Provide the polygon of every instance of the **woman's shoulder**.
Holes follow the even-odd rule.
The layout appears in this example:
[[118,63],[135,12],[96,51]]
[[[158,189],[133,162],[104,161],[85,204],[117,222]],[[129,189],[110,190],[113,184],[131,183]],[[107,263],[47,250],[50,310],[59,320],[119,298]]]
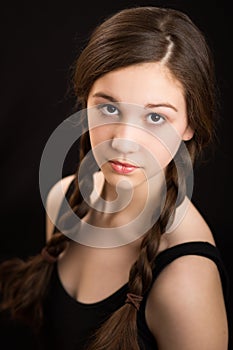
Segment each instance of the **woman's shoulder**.
[[[227,340],[227,325],[223,294],[224,274],[224,269],[218,249],[215,244],[214,237],[208,224],[193,203],[186,199],[186,203],[180,208],[173,223],[162,239],[162,247],[157,257],[157,270],[154,281],[146,302],[146,320],[149,328],[156,338],[166,348],[178,349],[197,348],[200,343],[206,349],[227,349],[223,346]],[[206,332],[204,330],[206,325],[213,330]]]
[[[222,345],[227,343],[227,322],[222,287],[218,269],[214,261],[205,256],[188,254],[175,259],[162,270],[153,284],[152,288],[147,299],[146,308],[146,320],[150,330],[159,343],[163,344],[164,348],[181,349],[196,349],[198,344],[202,344],[203,348],[208,349],[227,349]],[[204,329],[208,324],[208,332]]]

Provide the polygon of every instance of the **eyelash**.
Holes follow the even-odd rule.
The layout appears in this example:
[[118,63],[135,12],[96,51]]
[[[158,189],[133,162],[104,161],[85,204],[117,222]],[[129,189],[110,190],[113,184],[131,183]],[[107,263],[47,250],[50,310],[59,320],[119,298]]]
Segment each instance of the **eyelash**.
[[[111,116],[115,116],[120,115],[120,113],[119,109],[115,106],[111,104],[107,103],[103,104],[98,105],[98,110],[107,117]],[[155,112],[151,112],[153,113],[148,114],[145,118],[149,124],[159,125],[163,124],[166,120],[167,119],[163,116]],[[159,118],[159,121],[155,123],[148,120],[150,116],[156,116],[156,118]],[[113,109],[114,109],[115,112],[113,113],[107,111],[107,110],[109,107]]]
[[[114,108],[115,110],[119,112],[118,108],[111,104],[102,104],[98,105],[98,110],[99,110],[104,114],[107,116],[110,116],[115,115],[117,114],[109,113],[107,110],[108,107]],[[117,115],[119,114],[118,112]]]
[[153,115],[159,118],[159,122],[155,123],[154,122],[150,122],[148,121],[150,124],[159,125],[163,124],[165,122],[165,118],[159,114],[155,112],[152,112],[154,113],[149,113],[151,114],[147,115],[147,120],[150,116],[154,116]]

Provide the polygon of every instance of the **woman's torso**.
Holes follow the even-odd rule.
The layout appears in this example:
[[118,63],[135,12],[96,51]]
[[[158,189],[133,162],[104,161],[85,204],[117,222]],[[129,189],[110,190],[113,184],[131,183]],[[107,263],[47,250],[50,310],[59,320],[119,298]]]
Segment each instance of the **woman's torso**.
[[[51,342],[48,348],[64,349],[68,350],[77,349],[81,350],[84,349],[84,345],[96,328],[116,310],[122,306],[125,302],[128,287],[127,283],[113,283],[114,286],[122,286],[118,288],[113,288],[114,292],[110,293],[103,293],[103,298],[99,298],[97,302],[95,301],[88,302],[84,301],[72,293],[72,289],[66,282],[63,272],[60,274],[57,263],[52,277],[50,292],[46,301],[45,308],[46,321],[43,335],[47,341]],[[219,269],[223,284],[225,284],[224,270],[219,253],[214,244],[213,238],[207,226],[194,209],[193,213],[187,215],[195,215],[198,219],[199,225],[202,225],[204,234],[199,234],[194,230],[190,230],[188,217],[178,229],[174,228],[173,233],[165,235],[163,241],[162,248],[156,258],[155,268],[153,271],[153,278],[152,285],[155,283],[158,276],[165,267],[180,256],[191,254],[205,256],[215,261]],[[138,313],[137,320],[139,343],[142,349],[148,350],[157,348],[156,341],[149,329],[147,325],[145,314],[145,310],[148,294],[144,298],[142,302]],[[72,180],[66,193],[68,199],[74,188],[74,183]],[[86,290],[88,295],[94,284],[94,277],[90,284]],[[61,205],[58,217],[62,214],[63,207]],[[95,265],[93,269],[95,272]]]

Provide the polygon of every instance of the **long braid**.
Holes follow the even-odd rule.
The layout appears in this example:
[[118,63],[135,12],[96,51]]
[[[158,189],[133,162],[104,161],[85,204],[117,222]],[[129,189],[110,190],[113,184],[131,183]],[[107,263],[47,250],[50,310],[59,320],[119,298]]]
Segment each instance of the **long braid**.
[[[2,300],[0,307],[1,310],[9,311],[12,317],[20,319],[32,325],[35,330],[39,330],[43,317],[43,302],[48,289],[48,285],[54,265],[49,260],[44,258],[42,254],[38,254],[38,255],[31,257],[25,261],[19,258],[15,258],[2,262],[0,266],[0,288]],[[50,258],[54,257],[55,259],[65,249],[67,241],[67,237],[59,233],[53,235],[45,247],[44,250]]]
[[[147,233],[142,242],[140,252],[138,258],[131,268],[129,276],[128,288],[130,293],[140,296],[143,296],[150,289],[152,282],[152,273],[155,263],[155,259],[159,246],[161,235],[165,232],[168,221],[171,216],[174,216],[178,191],[177,186],[177,173],[175,167],[175,163],[171,162],[166,172],[167,192],[166,202],[159,218],[153,226],[151,230]],[[137,327],[137,309],[126,302],[122,307],[112,314],[108,320],[98,329],[87,349],[90,350],[126,350],[130,349],[135,350],[139,350]]]
[[[81,143],[79,159],[79,163],[77,167],[74,182],[74,189],[69,199],[69,204],[71,208],[73,213],[77,215],[81,219],[86,215],[90,207],[89,205],[90,197],[92,191],[94,186],[93,184],[94,178],[93,180],[93,175],[96,170],[96,163],[91,151],[89,155],[91,157],[91,161],[88,162],[88,174],[81,172],[80,176],[80,169],[83,161],[85,163],[85,158],[90,150],[91,148],[89,138],[89,132],[83,134],[81,138]],[[77,222],[73,223],[70,209],[62,215],[59,221],[60,225],[59,226],[66,230],[72,229],[73,225]],[[83,198],[81,190],[83,186],[85,188],[85,192],[86,198]]]
[[[41,253],[35,256],[29,257],[26,261],[18,258],[14,258],[0,263],[0,289],[1,297],[0,310],[9,311],[12,317],[23,320],[33,326],[34,329],[39,331],[43,321],[43,302],[46,296],[48,290],[48,286],[55,262],[59,256],[65,249],[70,238],[59,231],[54,233],[51,238],[46,244]],[[73,196],[69,200],[71,208],[78,216],[82,218],[88,210],[88,206],[82,197],[77,180]],[[90,148],[88,134],[81,140],[82,144],[79,165]],[[69,212],[67,217],[67,214],[62,215],[59,222],[65,226],[69,220]],[[87,188],[93,188],[92,176],[90,182]],[[77,174],[80,169],[78,167]]]

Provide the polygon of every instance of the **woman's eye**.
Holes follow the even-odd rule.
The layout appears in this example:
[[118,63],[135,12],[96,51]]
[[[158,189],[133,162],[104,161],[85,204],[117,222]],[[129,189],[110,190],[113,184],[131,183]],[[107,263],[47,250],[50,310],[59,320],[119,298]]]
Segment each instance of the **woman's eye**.
[[163,123],[164,123],[165,119],[164,117],[159,114],[155,113],[150,113],[147,117],[147,121],[151,124],[159,125]]
[[109,104],[103,104],[105,105],[100,105],[100,110],[106,115],[117,115],[119,114],[119,110],[113,105]]

